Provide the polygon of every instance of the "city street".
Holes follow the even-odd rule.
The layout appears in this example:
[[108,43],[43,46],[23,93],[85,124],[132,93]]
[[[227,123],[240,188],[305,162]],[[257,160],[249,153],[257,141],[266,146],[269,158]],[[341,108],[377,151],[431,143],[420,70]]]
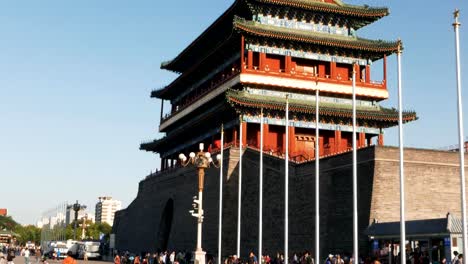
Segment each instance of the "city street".
[[[89,260],[86,262],[82,260],[77,260],[77,264],[86,264],[84,263],[93,264],[109,264],[110,262],[111,261],[106,261],[98,260],[100,261],[94,260]],[[16,257],[15,258],[13,261],[15,264],[25,264],[25,260],[24,257],[20,256]],[[49,259],[47,260],[49,264],[57,264],[62,263],[63,260],[57,261],[59,260],[51,260]],[[37,264],[36,259],[35,257],[31,257],[30,260],[30,264]]]

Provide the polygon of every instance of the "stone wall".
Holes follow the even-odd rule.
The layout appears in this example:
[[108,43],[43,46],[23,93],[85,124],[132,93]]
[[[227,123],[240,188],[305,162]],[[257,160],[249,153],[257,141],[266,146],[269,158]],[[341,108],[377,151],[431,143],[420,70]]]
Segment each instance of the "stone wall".
[[[404,168],[405,175],[406,205],[406,220],[438,218],[445,218],[448,211],[457,217],[461,217],[461,209],[460,194],[461,192],[459,170],[459,154],[456,152],[450,152],[433,150],[411,149],[405,149]],[[400,213],[399,156],[399,149],[388,147],[376,147],[376,166],[370,220],[376,219],[379,222],[384,222],[399,221]]]
[[[164,246],[165,235],[168,235],[167,248],[172,249],[194,251],[196,238],[196,220],[187,211],[191,209],[192,197],[197,194],[197,175],[193,166],[168,171],[140,182],[138,195],[129,207],[117,214],[114,227],[118,249],[135,252],[155,250]],[[445,217],[447,211],[460,214],[458,159],[457,153],[427,150],[407,149],[405,153],[407,194],[407,220]],[[360,241],[361,252],[366,253],[369,246],[367,237],[361,233],[374,218],[381,222],[399,221],[399,190],[398,149],[390,147],[369,147],[358,151],[358,202]],[[320,220],[321,256],[330,253],[348,253],[352,251],[352,153],[346,153],[320,160]],[[289,252],[314,251],[315,239],[315,162],[299,164],[289,163]],[[284,251],[284,170],[285,160],[264,154],[264,181],[263,236],[264,254],[274,255]],[[258,228],[259,152],[248,148],[243,155],[242,199],[241,256],[245,257],[250,249],[258,252]],[[239,149],[232,148],[225,151],[223,202],[223,256],[236,254]],[[219,170],[212,168],[206,171],[204,199],[203,248],[210,254],[217,255]],[[170,231],[166,234],[168,218],[167,203],[171,199],[173,203],[173,214]]]

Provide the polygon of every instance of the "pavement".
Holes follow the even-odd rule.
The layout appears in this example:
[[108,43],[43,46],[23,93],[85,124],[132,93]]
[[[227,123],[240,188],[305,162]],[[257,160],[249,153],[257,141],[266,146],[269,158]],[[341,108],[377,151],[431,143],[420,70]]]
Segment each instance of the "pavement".
[[[112,263],[110,261],[94,260],[90,260],[86,261],[82,260],[77,260],[77,264],[108,264]],[[13,259],[14,264],[25,264],[25,258],[22,256],[18,256]],[[46,261],[50,264],[61,264],[63,260],[57,261],[59,260],[53,260],[49,259]],[[36,258],[33,256],[34,257],[30,257],[30,264],[41,264],[43,263],[39,261],[39,263],[36,262]]]

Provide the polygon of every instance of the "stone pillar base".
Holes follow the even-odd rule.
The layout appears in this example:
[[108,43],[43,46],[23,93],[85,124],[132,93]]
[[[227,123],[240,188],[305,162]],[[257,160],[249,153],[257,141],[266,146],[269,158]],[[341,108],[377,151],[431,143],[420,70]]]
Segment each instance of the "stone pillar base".
[[202,251],[201,249],[197,249],[197,251],[195,251],[195,257],[194,264],[205,264],[205,258],[206,252]]

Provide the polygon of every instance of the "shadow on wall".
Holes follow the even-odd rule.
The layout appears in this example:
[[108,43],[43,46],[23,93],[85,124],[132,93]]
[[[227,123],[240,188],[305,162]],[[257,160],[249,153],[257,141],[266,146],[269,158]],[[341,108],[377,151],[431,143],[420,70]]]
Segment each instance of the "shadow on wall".
[[169,240],[172,223],[174,210],[174,203],[173,199],[168,199],[164,208],[164,210],[162,214],[159,226],[159,231],[157,237],[157,245],[160,245],[160,249],[164,251],[167,250],[168,242]]

